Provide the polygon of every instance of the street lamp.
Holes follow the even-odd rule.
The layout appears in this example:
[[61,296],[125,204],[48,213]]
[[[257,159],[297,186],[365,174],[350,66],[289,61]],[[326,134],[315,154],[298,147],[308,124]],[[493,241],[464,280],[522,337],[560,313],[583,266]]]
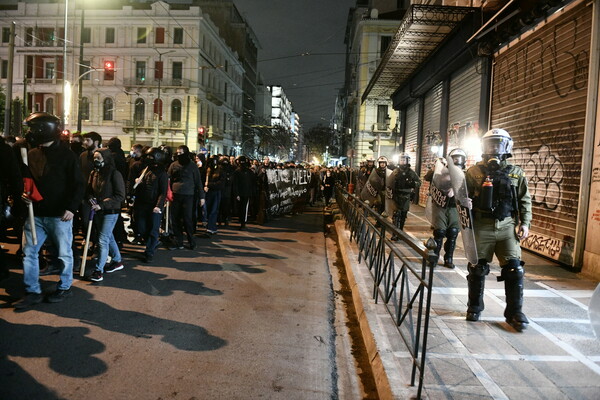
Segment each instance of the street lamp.
[[175,52],[177,50],[172,50],[161,52],[158,49],[154,48],[159,55],[159,62],[161,70],[160,69],[160,74],[157,78],[157,72],[155,67],[155,77],[158,82],[157,94],[156,107],[158,112],[158,116],[155,122],[155,146],[159,146],[159,121],[162,116],[162,112],[161,89],[161,85],[162,77],[164,69],[162,66],[162,57],[163,55]]

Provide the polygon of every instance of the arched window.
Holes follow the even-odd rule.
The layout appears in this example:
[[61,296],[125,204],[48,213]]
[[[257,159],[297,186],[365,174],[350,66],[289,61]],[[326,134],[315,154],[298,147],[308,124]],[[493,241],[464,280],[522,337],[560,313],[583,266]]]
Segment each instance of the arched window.
[[47,98],[45,104],[45,110],[47,113],[54,114],[54,99],[52,98]]
[[176,99],[172,101],[171,106],[171,121],[178,122],[182,121],[181,120],[181,115],[182,105],[180,100]]
[[139,98],[135,100],[134,120],[137,121],[143,121],[145,118],[145,103],[143,99]]
[[81,106],[80,104],[81,110],[81,119],[84,120],[89,120],[90,118],[90,109],[89,100],[86,96],[81,99]]
[[113,108],[114,108],[113,104],[114,104],[112,99],[110,98],[105,98],[103,102],[103,120],[106,121],[112,121],[113,119]]

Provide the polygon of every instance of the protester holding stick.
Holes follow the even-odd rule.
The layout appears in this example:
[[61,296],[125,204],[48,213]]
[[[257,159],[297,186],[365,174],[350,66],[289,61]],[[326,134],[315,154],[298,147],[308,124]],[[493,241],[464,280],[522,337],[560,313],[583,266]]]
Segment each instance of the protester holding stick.
[[[14,308],[21,309],[35,305],[43,300],[42,291],[39,280],[39,250],[47,238],[53,242],[58,252],[58,258],[63,265],[56,291],[49,295],[47,300],[52,303],[59,302],[72,295],[70,288],[73,280],[73,232],[72,228],[73,216],[82,199],[85,185],[76,155],[65,145],[60,142],[60,119],[53,115],[42,112],[37,112],[30,115],[24,122],[29,128],[26,138],[32,148],[28,153],[29,171],[43,199],[33,204],[35,215],[33,224],[27,220],[24,227],[25,242],[23,248],[24,257],[23,265],[26,296],[14,304]],[[33,244],[32,237],[34,228],[37,232],[38,244]]]

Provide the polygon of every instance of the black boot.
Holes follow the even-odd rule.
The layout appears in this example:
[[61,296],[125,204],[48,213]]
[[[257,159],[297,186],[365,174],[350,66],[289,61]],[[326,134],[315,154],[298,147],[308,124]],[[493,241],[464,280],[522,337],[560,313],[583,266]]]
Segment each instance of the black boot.
[[523,281],[524,271],[523,267],[524,263],[518,259],[510,259],[507,264],[502,267],[501,276],[497,278],[500,281],[504,280],[506,300],[506,308],[504,314],[507,323],[520,333],[526,329],[529,322],[522,310],[523,302]]
[[467,276],[468,286],[468,307],[466,316],[466,320],[471,321],[478,321],[482,310],[484,309],[484,299],[483,301],[485,282],[485,277],[489,272],[489,266],[485,259],[480,259],[477,265],[473,265],[469,263],[467,268],[469,272]]
[[438,258],[439,258],[444,239],[446,236],[446,230],[440,229],[434,229],[433,232],[433,236],[434,240],[436,243],[436,247],[435,252]]
[[444,245],[445,254],[444,257],[444,267],[453,269],[455,266],[453,263],[453,254],[455,249],[457,236],[459,231],[458,228],[450,228],[446,230],[446,241]]

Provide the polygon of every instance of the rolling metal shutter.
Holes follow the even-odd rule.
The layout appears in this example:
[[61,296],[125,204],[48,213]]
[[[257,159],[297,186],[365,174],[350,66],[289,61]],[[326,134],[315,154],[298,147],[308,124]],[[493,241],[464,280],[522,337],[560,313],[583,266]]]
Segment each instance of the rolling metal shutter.
[[588,7],[582,2],[559,17],[536,29],[533,33],[496,55],[495,60],[492,99],[492,127],[506,129],[515,141],[511,162],[522,167],[527,175],[533,206],[533,216],[530,236],[521,243],[523,247],[566,264],[573,265],[576,222],[579,204],[579,192],[589,63],[592,7]]
[[419,109],[419,102],[415,101],[407,107],[406,118],[407,122],[405,135],[406,135],[405,147],[405,151],[410,157],[410,162],[414,168],[416,161],[416,152],[418,133]]
[[[420,177],[423,183],[420,190],[419,200],[419,204],[424,206],[426,202],[427,196],[429,189],[429,184],[423,181],[423,178],[429,169],[433,167],[436,159],[439,155],[431,151],[431,143],[428,143],[428,137],[432,137],[435,133],[439,134],[440,124],[442,95],[443,85],[441,82],[434,87],[425,95],[424,102],[423,123],[422,142]],[[436,135],[435,137],[442,138]],[[440,148],[442,143],[440,142]]]
[[467,134],[476,133],[479,129],[479,122],[481,87],[482,62],[477,60],[451,77],[449,99],[448,122],[452,131],[448,138],[448,149],[465,146],[461,141]]

